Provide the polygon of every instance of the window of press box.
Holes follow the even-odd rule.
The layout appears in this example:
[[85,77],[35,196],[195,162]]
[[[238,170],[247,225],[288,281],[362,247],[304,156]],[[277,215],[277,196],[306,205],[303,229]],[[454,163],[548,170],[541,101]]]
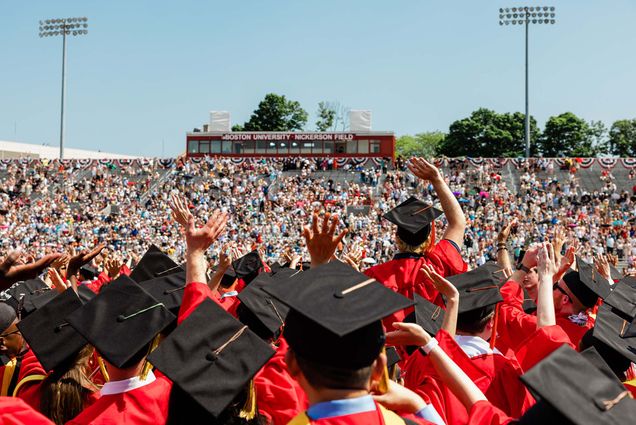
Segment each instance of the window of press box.
[[199,153],[199,141],[197,140],[191,140],[189,141],[188,142],[188,152],[191,153]]
[[228,154],[232,153],[232,141],[223,141],[222,144],[222,153],[224,154]]
[[210,153],[210,141],[200,141],[199,144],[199,152],[202,153]]
[[358,153],[363,154],[368,154],[369,152],[369,140],[358,140]]

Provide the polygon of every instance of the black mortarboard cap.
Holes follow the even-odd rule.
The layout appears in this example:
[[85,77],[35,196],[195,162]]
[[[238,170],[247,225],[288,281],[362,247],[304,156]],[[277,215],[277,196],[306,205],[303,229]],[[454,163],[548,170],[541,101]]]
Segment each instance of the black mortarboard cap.
[[610,366],[599,352],[594,346],[591,346],[579,353],[589,362],[604,374],[604,375],[620,384],[621,382]]
[[593,334],[594,338],[599,340],[613,349],[627,359],[636,362],[636,335],[633,331],[632,319],[621,316],[620,312],[613,308],[607,304],[604,304],[599,307],[596,318]]
[[175,316],[161,303],[154,298],[138,284],[125,275],[119,277],[107,286],[93,299],[67,317],[68,322],[109,362],[116,367],[121,367],[132,358],[160,332],[174,321]]
[[233,269],[232,268],[228,268],[224,273],[221,279],[220,286],[224,288],[228,288],[232,286],[235,282],[237,280],[237,276]]
[[339,261],[333,261],[305,272],[298,273],[289,279],[289,285],[278,284],[265,286],[264,290],[291,307],[285,325],[284,336],[296,354],[320,364],[348,369],[358,369],[370,365],[380,352],[384,344],[384,331],[380,320],[394,312],[412,306],[414,302],[387,288],[373,279],[358,272],[349,266]]
[[78,289],[77,294],[80,299],[83,303],[86,303],[95,297],[96,295],[88,286],[84,285],[79,285],[77,289]]
[[605,298],[604,302],[623,313],[626,316],[632,319],[636,317],[636,287],[632,287],[630,283],[636,281],[631,276],[615,284],[610,294]]
[[80,272],[83,276],[89,280],[91,280],[98,276],[99,273],[97,269],[89,265],[82,265],[84,266],[80,267]]
[[169,335],[149,357],[149,361],[183,391],[188,394],[211,414],[216,417],[226,408],[261,368],[275,353],[272,347],[213,302],[206,299]]
[[[262,273],[237,295],[241,303],[241,305],[250,310],[262,325],[273,335],[282,327],[289,311],[289,307],[265,291],[264,288],[275,280],[266,273]],[[241,315],[238,316],[241,320]]]
[[591,308],[595,306],[599,297],[603,298],[611,293],[611,288],[608,281],[596,271],[594,266],[584,261],[579,257],[577,257],[577,265],[578,271],[570,271],[563,276],[563,281],[575,297],[586,307]]
[[50,371],[55,369],[66,360],[78,353],[87,342],[67,321],[66,317],[84,304],[73,290],[69,288],[57,296],[44,306],[18,323],[18,327],[31,348],[46,371]]
[[565,344],[523,375],[521,379],[531,390],[540,397],[542,402],[546,403],[576,425],[591,424],[622,424],[632,422],[636,414],[636,401],[628,397],[625,388],[616,381],[609,378],[599,370],[591,366],[585,358]]
[[493,262],[489,262],[479,267],[464,273],[448,277],[447,278],[457,289],[459,293],[459,314],[495,305],[503,300],[499,288],[501,267]]
[[142,282],[140,284],[145,290],[168,309],[175,314],[177,314],[182,303],[186,282],[186,274],[183,270],[179,272],[168,274],[163,276]]
[[423,328],[430,335],[435,336],[441,328],[445,315],[445,309],[431,302],[417,294],[414,294],[414,299],[416,303],[414,311],[415,322]]
[[258,274],[260,270],[263,266],[259,253],[255,250],[237,259],[232,262],[232,266],[235,272],[237,277],[242,279],[248,285]]
[[425,242],[430,233],[431,224],[437,218],[443,214],[443,211],[436,209],[432,205],[413,197],[411,197],[385,214],[384,218],[398,226],[397,234],[400,239],[409,245],[413,246],[417,246]]
[[[33,303],[34,298],[38,297],[43,294],[51,292],[51,290],[41,279],[30,279],[19,283],[8,290],[7,294],[11,296],[6,302],[13,307],[19,314],[23,318],[32,312],[36,310],[37,307]],[[41,301],[38,305],[42,305]]]
[[148,280],[178,272],[183,271],[183,268],[176,263],[155,245],[152,245],[146,252],[130,274],[130,278],[139,283]]

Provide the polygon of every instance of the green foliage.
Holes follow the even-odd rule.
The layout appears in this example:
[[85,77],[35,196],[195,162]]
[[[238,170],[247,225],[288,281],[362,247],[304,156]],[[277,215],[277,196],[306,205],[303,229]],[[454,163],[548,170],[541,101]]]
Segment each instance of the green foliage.
[[420,156],[428,158],[434,157],[440,144],[445,139],[445,134],[441,132],[426,132],[413,135],[404,135],[399,137],[396,141],[396,154],[403,157]]
[[318,107],[318,119],[316,123],[316,127],[317,131],[323,132],[328,130],[332,128],[336,115],[336,110],[328,106],[326,102],[319,102]]
[[615,121],[609,131],[609,148],[611,153],[623,157],[632,157],[636,156],[636,119],[629,120],[629,119]]
[[[508,113],[500,114],[484,108],[480,108],[472,113],[470,117],[453,122],[449,128],[449,132],[439,146],[438,153],[451,157],[465,156],[480,157],[517,157],[524,156],[525,150],[524,120],[526,115],[518,112],[512,114]],[[539,133],[535,119],[531,116],[530,120],[531,138],[531,145],[535,145]]]
[[570,112],[566,112],[557,116],[550,117],[546,123],[544,131],[540,141],[540,148],[544,157],[592,157],[604,151],[604,136],[607,132],[604,125],[599,122],[593,122],[589,124],[581,118]]
[[295,131],[302,130],[307,122],[308,118],[307,112],[301,107],[299,102],[295,101],[289,100],[283,95],[279,95],[272,93],[265,96],[251,116],[249,120],[241,127],[245,131]]

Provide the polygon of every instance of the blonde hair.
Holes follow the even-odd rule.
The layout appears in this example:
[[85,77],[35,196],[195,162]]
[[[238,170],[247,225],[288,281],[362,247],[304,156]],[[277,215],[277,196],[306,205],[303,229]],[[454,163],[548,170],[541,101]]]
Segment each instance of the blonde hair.
[[435,234],[435,227],[434,223],[431,223],[431,230],[426,240],[422,243],[416,246],[410,245],[403,241],[397,234],[395,235],[396,241],[396,246],[400,252],[405,252],[423,255],[431,250],[435,242],[436,237]]

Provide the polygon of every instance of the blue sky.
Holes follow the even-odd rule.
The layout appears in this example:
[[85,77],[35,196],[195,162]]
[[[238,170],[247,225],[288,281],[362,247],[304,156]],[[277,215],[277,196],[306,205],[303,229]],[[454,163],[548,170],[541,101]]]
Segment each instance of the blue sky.
[[[502,112],[523,110],[523,29],[498,26],[498,7],[545,4],[533,1],[447,0],[244,0],[224,1],[68,0],[1,1],[0,5],[0,140],[16,140],[32,143],[58,144],[61,64],[61,38],[37,38],[39,19],[78,16],[89,16],[89,35],[70,40],[68,48],[66,146],[148,156],[177,155],[185,149],[185,133],[207,121],[209,110],[229,110],[234,123],[243,123],[266,93],[275,92],[299,101],[311,116],[309,128],[313,129],[318,101],[337,101],[348,108],[373,110],[373,128],[402,134],[433,130],[447,130],[451,122],[482,106]],[[609,126],[615,119],[636,118],[636,25],[636,0],[555,0],[557,25],[531,27],[531,113],[542,123],[549,117],[569,110],[588,120],[602,120]]]

